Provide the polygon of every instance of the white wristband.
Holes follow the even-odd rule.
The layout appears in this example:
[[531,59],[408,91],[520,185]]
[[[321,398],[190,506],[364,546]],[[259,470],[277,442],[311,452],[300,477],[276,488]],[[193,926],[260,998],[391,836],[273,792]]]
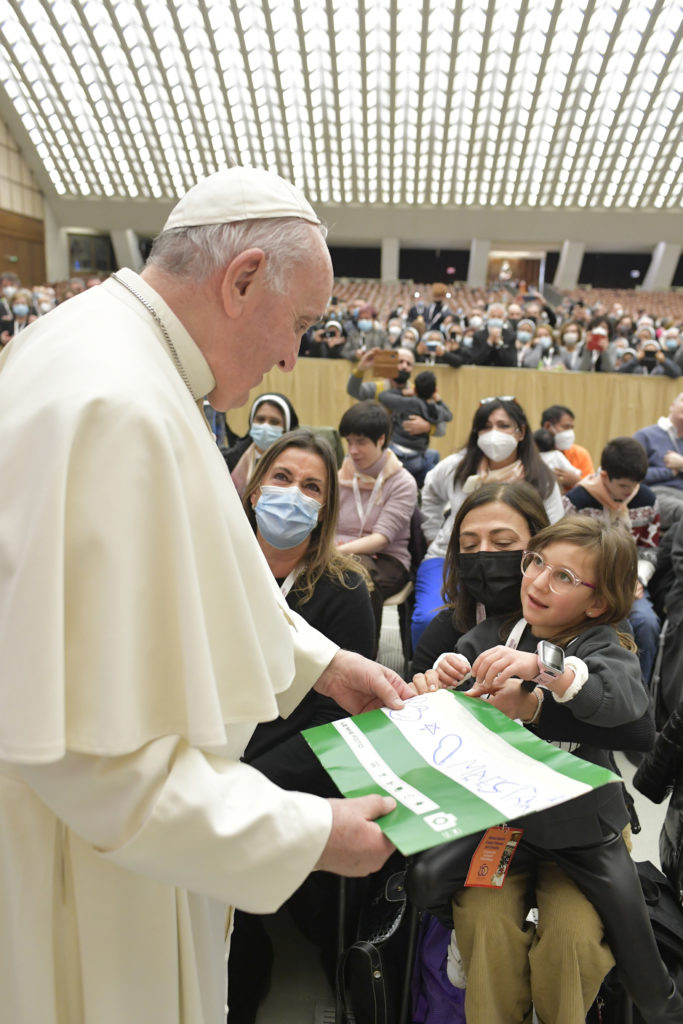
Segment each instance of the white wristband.
[[580,659],[576,657],[571,656],[565,659],[565,670],[569,668],[574,672],[574,680],[563,694],[560,696],[553,692],[553,697],[556,702],[561,703],[567,702],[574,698],[580,691],[586,682],[589,674],[586,664]]

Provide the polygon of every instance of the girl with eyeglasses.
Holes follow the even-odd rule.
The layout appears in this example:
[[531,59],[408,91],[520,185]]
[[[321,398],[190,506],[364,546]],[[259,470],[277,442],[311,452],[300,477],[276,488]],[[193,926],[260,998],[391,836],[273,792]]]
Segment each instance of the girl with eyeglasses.
[[[637,874],[621,832],[629,821],[621,784],[612,783],[548,810],[512,822],[524,832],[502,888],[462,888],[471,854],[481,837],[470,837],[429,852],[417,877],[424,880],[423,892],[411,893],[421,905],[437,909],[451,893],[454,928],[467,979],[465,1007],[468,1024],[521,1024],[534,1007],[539,1018],[554,1024],[580,1024],[598,991],[587,990],[579,969],[570,970],[557,949],[557,972],[539,971],[545,936],[557,936],[557,918],[572,911],[562,888],[567,875],[592,902],[600,917],[624,986],[647,1024],[683,1021],[683,1000],[659,955]],[[648,705],[632,637],[620,631],[631,604],[637,578],[637,559],[633,539],[619,527],[606,527],[584,517],[570,516],[532,536],[522,556],[521,618],[487,618],[458,641],[455,654],[445,655],[434,670],[414,679],[417,691],[453,684],[471,674],[470,696],[486,698],[509,717],[519,719],[546,741],[569,740],[558,744],[583,759],[610,768],[610,749],[619,749],[623,729],[646,714]],[[536,932],[524,926],[531,907],[539,908]],[[599,729],[595,739],[587,738],[586,726]],[[438,891],[429,891],[430,878],[439,878]]]
[[550,523],[560,519],[563,514],[561,496],[553,475],[542,460],[534,442],[524,410],[512,395],[483,398],[474,416],[468,440],[463,449],[441,460],[427,475],[422,492],[423,531],[429,546],[425,557],[416,574],[415,589],[415,604],[411,626],[413,646],[417,647],[421,634],[442,604],[440,593],[444,561],[456,514],[466,497],[485,483],[508,483],[527,480],[541,496]]

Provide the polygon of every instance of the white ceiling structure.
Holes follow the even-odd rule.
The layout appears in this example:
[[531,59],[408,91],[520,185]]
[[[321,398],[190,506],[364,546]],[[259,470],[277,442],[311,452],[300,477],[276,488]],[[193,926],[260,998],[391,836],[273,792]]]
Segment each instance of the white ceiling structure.
[[683,238],[683,5],[672,0],[422,0],[4,0],[0,2],[0,107],[55,210],[103,210],[103,201],[165,211],[197,178],[234,163],[265,166],[294,181],[335,224],[356,210],[359,232],[369,206],[378,219],[377,234],[390,233],[398,214],[428,213],[435,227],[453,212],[469,225],[468,215],[485,212],[502,225],[506,212],[548,217],[557,238],[568,237],[573,214],[631,213],[631,232],[640,224],[655,225],[653,238]]

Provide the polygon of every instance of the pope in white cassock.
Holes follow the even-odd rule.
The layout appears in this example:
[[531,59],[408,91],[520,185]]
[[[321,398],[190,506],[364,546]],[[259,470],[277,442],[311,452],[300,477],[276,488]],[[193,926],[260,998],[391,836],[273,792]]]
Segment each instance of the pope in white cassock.
[[411,695],[399,677],[333,645],[288,609],[268,569],[198,405],[206,394],[218,410],[242,404],[270,367],[293,370],[301,335],[324,311],[332,285],[331,262],[317,216],[299,192],[280,178],[252,168],[233,168],[197,184],[174,208],[141,276],[123,269],[105,284],[70,300],[18,335],[0,355],[0,413],[4,491],[0,512],[0,984],[3,1021],[19,1024],[218,1024],[225,1015],[225,962],[233,905],[252,912],[274,911],[315,867],[355,875],[377,869],[393,849],[373,819],[394,807],[381,797],[332,801],[280,790],[238,759],[256,723],[289,712],[313,684],[354,712]]

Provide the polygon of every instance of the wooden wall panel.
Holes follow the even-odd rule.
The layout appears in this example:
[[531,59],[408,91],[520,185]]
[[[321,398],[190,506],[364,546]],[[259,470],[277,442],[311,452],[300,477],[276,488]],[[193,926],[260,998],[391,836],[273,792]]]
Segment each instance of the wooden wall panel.
[[[540,414],[547,406],[558,403],[568,406],[576,414],[576,441],[589,449],[597,465],[604,444],[613,437],[631,434],[641,427],[653,423],[667,412],[672,401],[683,389],[683,380],[637,378],[632,375],[470,367],[455,370],[446,366],[435,366],[439,392],[453,413],[453,421],[448,424],[445,436],[431,442],[442,456],[460,448],[468,436],[472,419],[480,397],[513,394],[526,411],[532,430],[540,427]],[[270,390],[282,392],[292,401],[302,424],[337,426],[342,414],[353,402],[345,391],[351,364],[341,360],[318,360],[305,358],[299,360],[293,373],[285,374],[276,369],[267,374],[258,388],[253,389],[247,406],[229,413],[230,426],[241,433],[246,431],[249,406],[256,396]]]
[[13,272],[19,276],[23,284],[29,287],[44,283],[46,274],[45,263],[44,226],[40,220],[0,209],[0,272]]

